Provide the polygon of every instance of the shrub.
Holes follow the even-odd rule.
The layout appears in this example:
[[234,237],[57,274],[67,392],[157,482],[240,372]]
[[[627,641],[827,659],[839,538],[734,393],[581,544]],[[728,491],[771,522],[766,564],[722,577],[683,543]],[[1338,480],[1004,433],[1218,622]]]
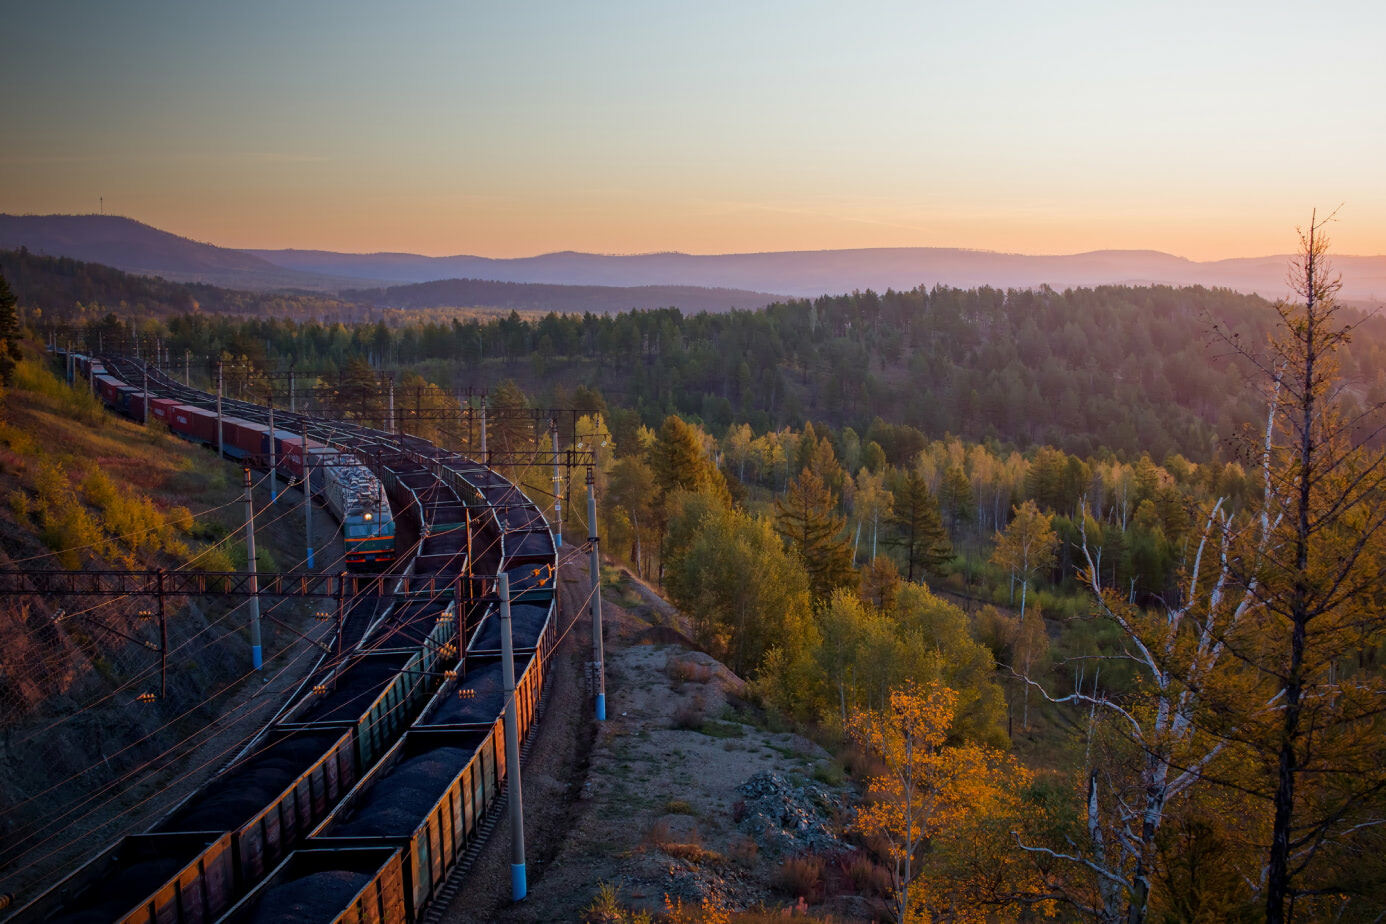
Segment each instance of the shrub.
[[834,787],[840,786],[844,782],[846,775],[845,769],[840,762],[835,760],[828,762],[820,762],[814,767],[813,779],[826,785]]
[[175,529],[185,535],[190,535],[193,531],[195,524],[194,518],[190,510],[184,506],[174,506],[167,513],[167,522]]
[[860,893],[870,896],[888,896],[893,894],[893,881],[889,871],[875,862],[865,853],[857,853],[848,865],[847,873],[854,886]]
[[701,696],[696,696],[681,705],[675,712],[672,718],[672,728],[687,730],[701,730],[706,720],[706,710],[704,701]]
[[685,683],[698,683],[705,684],[711,680],[713,675],[713,670],[711,666],[704,663],[688,660],[671,658],[666,662],[665,671],[675,689],[679,689]]
[[671,899],[665,895],[665,918],[668,924],[726,924],[731,920],[728,910],[714,899],[704,898],[698,905],[685,907],[680,898]]
[[587,908],[585,914],[585,920],[591,924],[617,924],[623,920],[623,910],[620,905],[615,887],[609,883],[603,882],[598,885],[597,894]]
[[684,860],[693,865],[706,865],[717,866],[725,864],[726,858],[718,852],[704,848],[700,844],[686,843],[666,843],[659,846],[662,851],[672,857]]
[[802,855],[785,859],[776,874],[776,885],[782,890],[789,894],[807,899],[813,895],[821,888],[824,870],[823,859],[814,855]]
[[57,558],[64,568],[75,569],[80,566],[84,557],[83,552],[98,552],[102,544],[100,531],[87,512],[80,504],[70,503],[54,509],[46,509],[42,515],[40,533],[45,544],[57,554]]
[[21,490],[11,491],[7,498],[9,506],[16,519],[22,522],[26,520],[30,514],[30,507],[28,494]]

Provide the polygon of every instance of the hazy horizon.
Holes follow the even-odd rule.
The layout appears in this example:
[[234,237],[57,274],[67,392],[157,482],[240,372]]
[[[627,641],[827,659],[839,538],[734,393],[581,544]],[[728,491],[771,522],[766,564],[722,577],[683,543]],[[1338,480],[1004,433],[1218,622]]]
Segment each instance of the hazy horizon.
[[1386,254],[1386,193],[1377,158],[1386,145],[1386,114],[1372,97],[1386,75],[1376,42],[1386,23],[1381,7],[1342,0],[1307,11],[1288,4],[1125,6],[1080,2],[1042,9],[1021,2],[934,8],[886,1],[847,9],[828,3],[658,7],[630,2],[472,6],[437,2],[383,12],[367,2],[211,5],[58,1],[12,18],[12,51],[0,66],[16,91],[0,102],[8,143],[0,159],[0,212],[61,213],[118,213],[174,233],[227,247],[508,258],[557,252],[718,254],[895,247],[952,247],[1004,254],[1065,255],[1102,250],[1154,250],[1198,261],[1290,253],[1311,211],[1343,207],[1330,233],[1339,254]]
[[[1229,260],[1295,257],[1292,246],[1280,253],[1247,253],[1202,260],[1182,254],[1145,247],[1118,248],[1104,247],[1081,251],[1029,252],[998,250],[986,248],[942,245],[890,245],[855,247],[806,247],[793,250],[715,251],[659,250],[612,252],[567,248],[497,257],[486,254],[462,252],[434,252],[391,250],[328,250],[324,248],[288,246],[283,247],[235,246],[212,240],[202,240],[186,235],[178,235],[200,243],[244,252],[293,251],[333,253],[349,256],[412,256],[436,259],[455,257],[473,257],[502,260],[512,259],[520,260],[566,253],[606,257],[639,257],[669,255],[700,257],[763,255],[786,253],[840,252],[880,250],[953,250],[1002,256],[1045,257],[1074,257],[1103,253],[1143,253],[1158,254],[1195,263],[1207,263]],[[160,231],[179,233],[132,216],[109,213],[49,213],[29,212],[1,213],[21,217],[45,218],[92,217],[118,218],[139,222]],[[1386,254],[1348,253],[1335,246],[1330,256],[1343,257],[1382,257]]]

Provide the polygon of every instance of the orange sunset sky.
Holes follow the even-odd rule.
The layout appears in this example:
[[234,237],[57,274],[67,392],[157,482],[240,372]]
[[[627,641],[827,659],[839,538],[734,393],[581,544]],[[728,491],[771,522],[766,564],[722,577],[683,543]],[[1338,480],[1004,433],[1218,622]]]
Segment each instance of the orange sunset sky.
[[565,249],[614,253],[678,250],[694,253],[923,245],[1038,253],[1145,247],[1201,259],[1288,252],[1310,209],[1343,206],[1332,232],[1339,253],[1386,254],[1386,58],[1379,46],[1386,24],[1381,4],[1007,3],[421,3],[392,8],[357,2],[211,4],[54,2],[13,13],[7,24],[0,212],[85,213],[103,209],[220,246],[520,256]]

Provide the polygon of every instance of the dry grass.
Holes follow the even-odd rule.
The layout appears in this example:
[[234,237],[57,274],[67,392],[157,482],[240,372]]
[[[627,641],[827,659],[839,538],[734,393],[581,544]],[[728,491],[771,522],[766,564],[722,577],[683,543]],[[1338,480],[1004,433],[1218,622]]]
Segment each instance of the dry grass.
[[651,829],[648,839],[655,847],[671,857],[683,860],[694,866],[721,866],[726,864],[726,858],[721,853],[704,848],[701,843],[701,837],[696,825],[690,824],[686,830],[680,834],[675,833],[667,819],[659,819]]
[[893,894],[893,880],[890,871],[878,864],[864,853],[857,853],[847,865],[847,875],[856,890],[863,895],[884,897]]
[[702,696],[698,695],[683,703],[674,713],[671,720],[671,727],[682,730],[701,730],[707,720],[705,701]]
[[776,875],[775,885],[788,894],[810,900],[822,890],[825,866],[823,858],[812,855],[789,857],[783,861]]
[[707,684],[714,676],[713,668],[709,664],[683,659],[677,659],[671,658],[667,663],[665,669],[666,674],[675,690],[680,690],[685,683]]

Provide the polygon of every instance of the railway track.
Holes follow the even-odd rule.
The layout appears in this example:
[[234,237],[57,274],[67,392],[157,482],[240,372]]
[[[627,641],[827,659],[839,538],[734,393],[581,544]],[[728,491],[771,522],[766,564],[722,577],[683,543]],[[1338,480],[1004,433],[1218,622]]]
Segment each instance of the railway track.
[[[557,642],[557,545],[541,510],[515,486],[487,467],[421,440],[349,423],[275,411],[275,428],[319,441],[359,458],[386,487],[395,519],[409,522],[418,540],[394,563],[382,594],[349,599],[338,652],[325,653],[302,686],[209,783],[169,809],[148,831],[123,837],[4,920],[18,922],[420,921],[459,892],[453,872],[484,833],[485,820],[501,797],[506,771],[501,716],[507,701],[501,682],[499,575],[508,576],[514,645],[515,705],[522,739],[536,718],[549,658]],[[217,400],[130,360],[77,357],[72,364],[90,378],[93,364],[143,394],[202,408],[214,407]],[[270,409],[239,401],[222,401],[224,415],[267,425]]]

